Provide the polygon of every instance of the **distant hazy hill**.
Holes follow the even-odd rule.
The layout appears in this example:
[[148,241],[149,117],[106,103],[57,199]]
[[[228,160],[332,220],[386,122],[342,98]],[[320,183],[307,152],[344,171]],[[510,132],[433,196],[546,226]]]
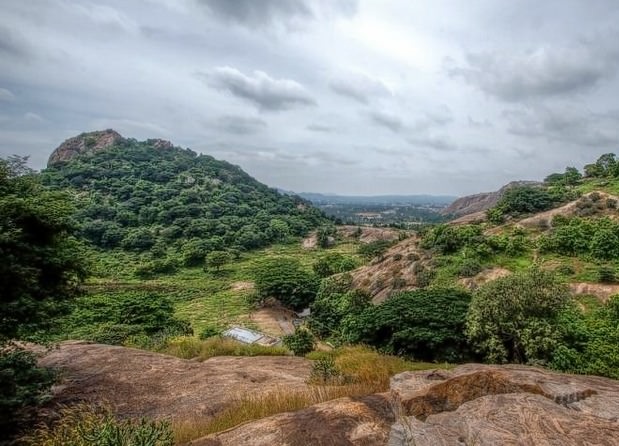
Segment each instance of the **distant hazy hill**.
[[111,130],[84,133],[61,144],[50,157],[49,167],[41,173],[43,182],[53,188],[71,191],[79,202],[78,219],[85,237],[101,248],[121,248],[134,251],[165,250],[171,247],[183,253],[188,263],[198,262],[210,251],[234,247],[240,249],[252,249],[283,239],[290,235],[301,235],[325,221],[322,213],[300,197],[292,195],[283,195],[254,179],[237,166],[175,146],[168,141],[158,140],[139,141],[125,138]]
[[439,206],[446,206],[453,202],[457,197],[451,196],[425,195],[389,195],[367,196],[350,196],[340,195],[302,192],[297,195],[317,205],[336,204],[373,205],[411,205],[422,206],[426,205]]

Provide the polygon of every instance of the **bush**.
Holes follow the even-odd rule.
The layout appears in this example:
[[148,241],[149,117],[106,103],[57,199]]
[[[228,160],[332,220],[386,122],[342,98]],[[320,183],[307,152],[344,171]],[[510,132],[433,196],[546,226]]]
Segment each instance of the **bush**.
[[307,329],[301,328],[297,328],[293,334],[287,335],[282,338],[283,344],[289,349],[297,356],[303,356],[308,353],[314,350],[315,345],[315,341],[313,336]]
[[606,266],[605,265],[598,268],[598,281],[604,283],[615,283],[616,281],[616,275],[614,267]]
[[178,268],[178,264],[175,260],[171,259],[157,259],[144,264],[139,265],[136,269],[135,276],[142,279],[148,279],[153,278],[159,275],[163,275],[172,274],[176,272]]
[[358,249],[358,254],[359,254],[369,260],[374,258],[378,258],[382,260],[382,257],[384,254],[394,243],[390,241],[386,240],[377,240],[369,243],[361,244]]
[[307,381],[312,384],[320,384],[325,385],[342,384],[345,382],[345,378],[340,369],[338,368],[332,355],[327,355],[318,359],[313,362],[309,380]]
[[471,258],[467,258],[462,261],[461,262],[458,268],[458,273],[459,277],[472,277],[476,275],[482,271],[482,266],[478,259]]
[[174,442],[171,427],[168,421],[153,421],[143,418],[136,420],[118,420],[110,409],[82,404],[60,410],[60,419],[50,427],[42,427],[26,438],[25,444],[31,446],[173,446]]
[[347,272],[356,268],[358,265],[354,258],[337,253],[331,253],[320,258],[313,266],[313,272],[319,277],[324,278],[335,274]]
[[200,332],[199,337],[199,339],[204,340],[217,336],[221,335],[222,331],[220,328],[212,326],[208,326],[210,327],[206,327]]
[[0,348],[0,432],[7,436],[16,432],[23,422],[27,421],[33,413],[35,408],[50,397],[49,391],[56,378],[55,373],[49,369],[38,367],[35,355],[11,344]]

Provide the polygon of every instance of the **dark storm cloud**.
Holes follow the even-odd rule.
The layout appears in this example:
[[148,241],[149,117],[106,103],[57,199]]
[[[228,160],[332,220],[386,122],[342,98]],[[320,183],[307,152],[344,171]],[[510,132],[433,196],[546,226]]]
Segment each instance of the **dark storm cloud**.
[[515,53],[506,50],[466,54],[466,67],[452,67],[449,71],[450,76],[463,78],[467,83],[477,87],[486,93],[502,100],[512,102],[538,98],[555,97],[586,91],[599,84],[602,80],[610,78],[616,73],[619,60],[619,52],[615,49],[600,48],[595,44],[581,43],[563,47],[545,46],[532,51]]
[[402,130],[403,126],[402,120],[398,116],[386,112],[378,111],[372,111],[369,115],[370,119],[376,124],[383,127],[387,128],[393,132],[398,133]]
[[238,97],[253,103],[261,109],[272,111],[283,110],[301,106],[316,105],[316,101],[312,98],[304,87],[296,81],[287,79],[274,79],[264,72],[255,70],[250,77],[231,67],[219,67],[208,73],[198,73],[199,77],[206,80],[208,84],[221,90],[225,90]]
[[294,21],[315,19],[319,16],[330,13],[350,16],[357,12],[357,0],[351,0],[270,0],[197,0],[199,4],[205,6],[207,10],[222,20],[239,24],[252,28],[259,27],[264,27],[275,24],[283,24],[287,25]]
[[597,148],[602,147],[615,148],[619,143],[619,114],[615,111],[596,113],[586,110],[570,107],[559,107],[540,106],[519,110],[509,110],[502,113],[507,122],[509,133],[522,137],[542,139],[552,141],[557,141],[567,144],[580,146],[584,149],[591,147]]
[[267,124],[264,120],[257,118],[232,115],[226,115],[217,119],[217,128],[228,133],[243,135],[247,135],[256,133],[266,128]]
[[375,96],[387,96],[392,94],[389,88],[379,80],[374,79],[364,75],[351,75],[332,80],[329,85],[332,91],[340,95],[364,104],[369,103],[370,99]]

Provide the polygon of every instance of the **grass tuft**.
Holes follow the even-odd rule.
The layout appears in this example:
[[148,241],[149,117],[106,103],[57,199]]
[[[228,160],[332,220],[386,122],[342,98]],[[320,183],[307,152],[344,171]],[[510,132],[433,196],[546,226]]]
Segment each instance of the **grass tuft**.
[[216,356],[285,356],[290,355],[290,351],[283,347],[270,347],[253,344],[251,345],[243,344],[233,340],[219,337],[214,337],[203,340],[194,337],[184,336],[170,339],[160,351],[162,353],[178,357],[184,359],[196,359],[203,361]]

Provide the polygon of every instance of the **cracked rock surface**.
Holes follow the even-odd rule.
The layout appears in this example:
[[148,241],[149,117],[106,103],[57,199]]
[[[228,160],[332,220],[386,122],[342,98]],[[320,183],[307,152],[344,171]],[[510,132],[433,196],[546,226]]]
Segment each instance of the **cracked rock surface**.
[[388,446],[508,445],[619,445],[619,382],[607,378],[562,374],[525,366],[491,366],[467,364],[450,371],[422,372],[408,372],[392,377],[392,391],[399,404],[398,420],[391,428]]

